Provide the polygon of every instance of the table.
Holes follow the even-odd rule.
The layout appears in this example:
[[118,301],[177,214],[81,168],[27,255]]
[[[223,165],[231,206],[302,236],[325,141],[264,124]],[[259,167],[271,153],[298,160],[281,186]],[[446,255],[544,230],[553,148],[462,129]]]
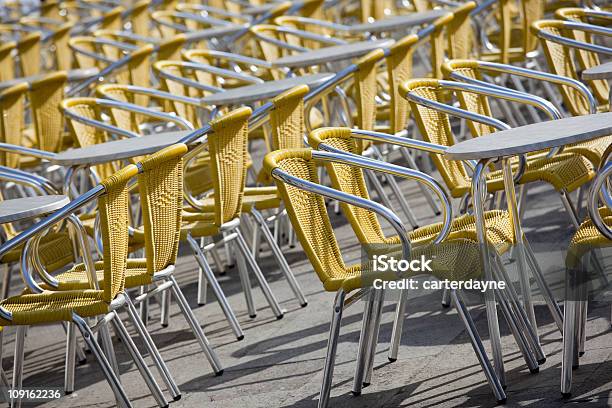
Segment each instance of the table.
[[262,84],[258,84],[235,88],[226,91],[213,94],[202,98],[201,102],[208,105],[214,105],[219,106],[255,102],[271,98],[298,85],[306,84],[310,86],[319,84],[331,78],[334,75],[330,73],[320,73],[316,74],[294,77],[273,81],[269,81]]
[[361,33],[365,32],[376,33],[386,32],[412,28],[413,27],[429,23],[438,18],[447,14],[451,14],[451,11],[443,9],[437,9],[429,11],[397,16],[378,20],[371,23],[364,23],[350,26],[346,26],[346,31],[353,33]]
[[[85,69],[77,69],[71,70],[67,72],[68,82],[78,82],[91,77],[97,75],[99,71],[97,68],[89,68]],[[31,83],[39,80],[43,78],[49,74],[38,74],[24,77],[15,78],[11,80],[0,82],[0,90],[5,89],[20,83],[25,82]]]
[[385,40],[365,41],[345,44],[327,47],[305,52],[300,54],[288,56],[272,61],[272,65],[276,67],[302,68],[320,64],[345,60],[361,56],[375,49],[389,47],[395,42],[391,38]]
[[[582,79],[587,80],[612,80],[612,61],[587,69],[582,72]],[[612,84],[610,84],[609,105],[609,110],[612,111]]]
[[187,130],[185,131],[167,132],[133,138],[122,139],[75,149],[68,150],[60,153],[49,159],[52,163],[64,166],[90,166],[109,162],[153,153],[163,148],[178,142],[192,131]]
[[[480,243],[482,262],[485,279],[492,280],[493,276],[491,261],[485,233],[483,193],[487,190],[484,174],[490,161],[496,159],[502,159],[505,191],[515,239],[517,243],[516,252],[524,304],[533,330],[537,330],[527,275],[527,256],[541,290],[543,284],[547,288],[545,282],[540,282],[541,276],[534,256],[522,231],[517,205],[510,158],[531,152],[563,146],[569,144],[586,141],[612,134],[612,113],[602,113],[537,123],[494,133],[489,135],[467,140],[450,147],[445,153],[445,158],[451,160],[479,160],[472,179],[472,188],[474,192],[472,196],[478,239]],[[505,375],[503,367],[503,358],[499,336],[499,330],[495,297],[491,291],[486,291],[486,308],[496,372],[502,383]],[[556,303],[550,307],[558,307]]]
[[42,195],[40,196],[29,197],[23,198],[11,199],[0,201],[0,224],[14,222],[36,217],[52,212],[61,208],[70,202],[67,196],[63,195]]

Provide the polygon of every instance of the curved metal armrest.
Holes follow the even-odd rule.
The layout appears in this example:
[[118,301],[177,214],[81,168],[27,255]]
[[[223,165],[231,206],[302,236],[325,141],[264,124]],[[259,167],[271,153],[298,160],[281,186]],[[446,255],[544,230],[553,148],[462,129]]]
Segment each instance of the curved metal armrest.
[[312,18],[304,17],[295,17],[296,21],[305,24],[313,25],[317,26],[331,29],[337,31],[349,31],[350,27],[344,24],[334,23],[329,21]]
[[225,69],[210,65],[190,62],[180,62],[182,67],[191,69],[210,73],[216,75],[239,80],[255,84],[263,83],[263,80],[254,76]]
[[608,239],[612,241],[612,229],[609,228],[603,220],[599,211],[598,206],[600,196],[602,196],[604,203],[608,208],[612,208],[612,197],[610,197],[610,193],[607,188],[607,180],[612,174],[612,162],[608,162],[599,172],[592,185],[589,194],[588,207],[589,215],[597,229]]
[[[402,254],[404,259],[410,259],[411,253],[411,244],[409,239],[407,230],[398,216],[392,211],[386,207],[373,201],[364,199],[344,192],[299,178],[289,174],[276,167],[271,173],[272,177],[285,183],[300,189],[328,198],[333,199],[371,211],[384,218],[394,228],[400,239],[402,246]],[[313,151],[313,159],[316,155],[328,154],[330,153]]]
[[218,15],[247,21],[251,19],[247,16],[229,11],[227,10],[211,6],[200,4],[189,4],[189,7],[196,10],[200,10],[206,12],[210,12]]
[[293,51],[304,52],[311,51],[308,48],[295,45],[270,37],[262,35],[258,33],[253,33],[254,37],[261,41],[269,43],[281,48],[287,49]]
[[105,55],[86,50],[77,46],[71,45],[70,47],[73,52],[79,54],[89,57],[97,61],[100,61],[107,64],[110,64],[116,61],[112,59],[105,56]]
[[210,25],[211,26],[223,26],[232,25],[232,23],[228,21],[219,19],[213,17],[207,16],[206,17],[201,15],[192,13],[178,11],[174,13],[174,16],[188,20],[192,20],[198,22]]
[[279,26],[278,30],[286,34],[298,36],[299,37],[305,39],[317,41],[325,44],[340,45],[347,44],[348,42],[344,40],[341,40],[330,37],[306,31],[284,26]]
[[232,62],[248,64],[259,67],[270,69],[274,68],[271,63],[267,61],[239,54],[224,51],[212,50],[208,50],[209,54],[214,57],[218,57]]
[[30,156],[46,160],[52,159],[57,154],[38,149],[5,143],[0,142],[0,150],[12,153]]
[[126,65],[130,62],[132,58],[131,53],[109,64],[96,75],[87,78],[73,87],[68,90],[64,96],[68,97],[72,96],[87,88],[92,84],[105,79],[105,77],[111,74],[116,70]]
[[34,189],[41,195],[56,194],[60,194],[58,190],[53,185],[49,180],[41,176],[31,173],[26,172],[22,170],[9,168],[4,166],[0,166],[0,180],[13,182],[19,184],[25,185]]
[[[169,100],[195,106],[201,106],[200,100],[196,98],[187,97],[187,96],[178,95],[156,89],[132,85],[127,85],[126,87],[128,91],[136,94],[145,95],[155,98]],[[110,100],[116,100],[110,97],[104,98]]]
[[145,43],[150,44],[154,44],[156,45],[162,42],[160,39],[153,37],[139,35],[129,31],[125,31],[121,30],[122,31],[113,31],[112,34],[113,35],[120,38],[125,39],[132,41],[136,41]]
[[141,106],[129,103],[106,99],[96,99],[97,104],[104,107],[119,109],[151,117],[156,119],[163,120],[174,123],[185,130],[193,130],[194,128],[190,122],[178,116],[168,114],[168,113],[148,109]]
[[[502,73],[530,79],[534,79],[548,82],[573,88],[583,96],[588,103],[591,115],[597,112],[597,103],[594,97],[586,85],[581,82],[571,78],[549,73],[521,67],[492,62],[478,61],[479,68],[486,71]],[[464,76],[458,71],[454,71],[449,75],[453,80],[469,83],[477,85],[486,86],[498,89],[514,91],[518,94],[523,95],[524,93],[506,88],[499,85],[485,82]]]
[[[69,119],[102,130],[111,134],[114,134],[130,138],[135,138],[141,136],[138,134],[97,120],[83,117],[75,114],[66,109],[65,108],[64,115]],[[114,101],[107,100],[110,102],[116,102]]]
[[[569,38],[552,34],[543,30],[538,30],[536,34],[540,38],[572,48],[580,49],[604,55],[611,56],[612,54],[612,49],[604,46],[579,41]],[[600,34],[608,36],[612,36],[612,30],[598,26],[564,21],[563,23],[566,28],[579,30],[589,32],[595,34]],[[589,27],[588,31],[585,27]]]
[[424,185],[434,192],[442,204],[443,208],[443,227],[432,243],[438,244],[445,240],[451,230],[453,215],[451,200],[444,188],[434,179],[430,176],[420,171],[369,158],[363,156],[352,154],[322,143],[317,148],[323,151],[313,150],[312,155],[314,159],[333,162],[358,167],[369,170],[386,173],[398,177],[416,181]]

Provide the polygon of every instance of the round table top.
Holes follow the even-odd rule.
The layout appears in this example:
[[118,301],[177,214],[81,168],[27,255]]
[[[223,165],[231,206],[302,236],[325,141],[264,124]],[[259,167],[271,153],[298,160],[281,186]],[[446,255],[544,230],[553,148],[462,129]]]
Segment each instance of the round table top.
[[253,102],[271,98],[295,86],[305,84],[310,86],[319,84],[332,77],[334,74],[326,73],[317,73],[319,74],[308,75],[288,78],[274,81],[270,81],[258,84],[235,88],[225,91],[209,95],[201,99],[203,103],[216,106]]
[[[74,69],[67,72],[68,80],[69,82],[73,82],[80,81],[95,75],[100,71],[96,68],[88,68],[86,69]],[[24,77],[14,78],[15,79],[0,82],[0,89],[5,89],[20,83],[25,82],[31,83],[41,79],[49,74],[38,74]]]
[[132,157],[150,154],[175,143],[193,131],[177,131],[175,132],[166,132],[157,134],[118,140],[65,151],[54,156],[50,161],[58,165],[67,166],[83,165],[87,166],[119,160],[127,159]]
[[475,160],[519,155],[585,141],[604,136],[612,135],[612,112],[566,118],[522,126],[463,141],[452,146],[445,152],[445,158],[453,160]]
[[0,201],[0,224],[5,223],[14,222],[43,215],[52,212],[61,208],[71,201],[65,195],[43,195],[39,196],[11,199]]
[[582,72],[582,79],[589,80],[608,79],[612,79],[612,61],[604,63],[594,67],[587,69]]
[[434,20],[444,15],[452,13],[448,10],[442,9],[436,9],[436,10],[414,13],[387,18],[375,21],[371,23],[366,23],[348,26],[346,30],[352,33],[373,32],[378,33],[412,28],[412,27],[432,22]]
[[345,60],[361,56],[375,49],[388,47],[393,44],[394,40],[390,39],[385,40],[367,41],[358,42],[326,47],[298,54],[285,57],[272,61],[272,65],[278,67],[284,67],[297,68],[310,66],[325,63]]

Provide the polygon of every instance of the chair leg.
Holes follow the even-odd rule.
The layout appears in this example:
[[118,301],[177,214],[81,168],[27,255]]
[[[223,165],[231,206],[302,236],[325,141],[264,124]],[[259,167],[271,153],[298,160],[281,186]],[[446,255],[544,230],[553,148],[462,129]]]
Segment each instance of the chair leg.
[[484,372],[486,378],[490,386],[497,401],[503,404],[507,398],[500,381],[495,373],[495,371],[488,358],[481,339],[477,331],[474,323],[467,308],[457,292],[452,289],[451,296],[459,315],[459,316],[465,326],[471,342],[472,346]]
[[210,345],[201,327],[182,292],[176,280],[172,275],[168,278],[173,284],[171,288],[175,298],[184,316],[191,328],[214,372],[218,376],[223,374],[223,368],[215,352]]
[[[15,341],[15,351],[13,368],[12,389],[17,390],[22,389],[24,357],[24,347],[26,331],[28,327],[26,326],[18,326]],[[10,404],[11,408],[16,407],[21,407],[21,399],[17,398],[17,399],[12,398]]]
[[391,344],[390,349],[388,355],[388,360],[391,362],[395,362],[397,359],[399,347],[401,340],[402,333],[405,316],[405,311],[407,299],[407,291],[402,289],[396,308],[394,323],[392,330],[391,339]]
[[103,372],[113,391],[117,400],[122,406],[131,408],[132,406],[123,387],[120,382],[111,365],[97,342],[95,341],[93,333],[85,321],[79,316],[73,313],[72,319],[80,331],[85,341],[99,363]]
[[333,307],[332,321],[331,321],[327,351],[322,383],[318,405],[318,408],[327,408],[329,401],[331,389],[333,373],[339,336],[344,305],[345,293],[341,288],[336,294]]
[[99,338],[103,349],[109,362],[115,373],[120,382],[120,373],[118,363],[115,352],[110,331],[107,325],[103,323],[98,331]]
[[248,263],[256,278],[260,287],[262,290],[273,312],[277,319],[281,319],[283,316],[280,306],[273,293],[257,263],[249,251],[245,241],[239,229],[236,229],[235,233],[237,234],[236,240],[243,256]]
[[362,325],[360,333],[358,352],[356,362],[355,372],[352,391],[353,395],[360,395],[363,385],[363,380],[367,363],[366,359],[368,343],[368,335],[371,329],[371,325],[373,320],[373,292],[371,289],[370,292],[367,296],[368,297],[365,302],[362,320]]
[[169,318],[171,298],[171,293],[166,290],[161,293],[161,306],[160,319],[160,323],[162,327],[168,327],[169,323]]
[[576,344],[575,327],[577,312],[577,301],[568,299],[565,301],[564,312],[563,344],[561,374],[561,393],[564,398],[568,398],[571,396],[572,376],[572,368],[574,364],[574,355],[576,352]]
[[374,294],[373,315],[373,323],[372,323],[368,338],[368,343],[366,369],[364,377],[363,386],[365,387],[370,386],[376,349],[378,343],[378,339],[383,302],[384,302],[384,290],[376,290]]
[[150,371],[123,323],[120,319],[116,311],[115,310],[113,317],[112,322],[120,339],[127,349],[151,393],[160,407],[164,408],[168,406],[168,402],[166,401],[160,388]]
[[254,229],[261,230],[266,241],[272,250],[277,262],[278,263],[288,282],[290,287],[294,293],[299,302],[301,307],[307,306],[307,301],[302,291],[298,282],[293,274],[287,261],[283,255],[281,250],[273,239],[272,233],[270,231],[263,216],[256,208],[252,208],[250,213],[256,221],[259,227]]
[[237,254],[236,259],[236,263],[239,277],[245,298],[248,314],[251,319],[254,319],[257,315],[257,310],[254,301],[252,291],[251,283],[246,262],[242,254]]
[[228,301],[205,258],[198,244],[192,236],[188,234],[187,240],[199,265],[205,273],[206,278],[210,285],[218,301],[220,306],[226,317],[234,333],[238,340],[243,340],[244,335],[236,317]]
[[559,193],[562,203],[565,209],[569,216],[573,226],[577,229],[579,228],[580,224],[576,210],[568,195],[568,193],[564,190],[560,190]]
[[64,388],[65,394],[70,394],[74,392],[75,378],[75,361],[77,344],[76,339],[76,334],[74,324],[75,323],[67,322],[66,326],[66,346],[65,367],[65,371]]
[[181,397],[180,391],[158,349],[143,323],[140,319],[136,308],[130,298],[126,296],[126,303],[128,315],[138,334],[143,340],[148,352],[153,360],[161,376],[175,401],[179,400]]
[[446,288],[443,289],[441,304],[443,308],[449,308],[451,304],[450,291]]

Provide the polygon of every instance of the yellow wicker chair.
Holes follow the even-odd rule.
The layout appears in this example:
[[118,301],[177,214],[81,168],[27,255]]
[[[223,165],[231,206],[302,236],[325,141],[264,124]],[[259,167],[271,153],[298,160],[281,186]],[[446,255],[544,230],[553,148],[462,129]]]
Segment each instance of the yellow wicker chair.
[[16,48],[16,43],[11,41],[0,43],[0,81],[6,81],[11,80],[15,78],[15,63],[13,58],[13,52]]
[[[331,292],[336,292],[321,392],[318,407],[328,407],[335,358],[343,309],[365,294],[374,297],[366,303],[364,314],[364,327],[361,332],[359,352],[354,391],[359,394],[365,369],[367,380],[373,359],[383,296],[382,291],[374,291],[370,294],[372,282],[377,278],[393,280],[399,277],[394,273],[383,274],[369,271],[367,276],[364,272],[366,266],[358,264],[349,266],[345,264],[328,215],[324,200],[321,195],[361,206],[384,216],[396,227],[398,233],[405,237],[406,231],[401,229],[401,223],[389,210],[376,203],[340,193],[319,184],[315,160],[322,159],[309,149],[290,149],[269,153],[264,160],[266,169],[276,181],[280,193],[286,206],[288,214],[302,246],[325,290]],[[479,265],[478,244],[461,239],[444,244],[411,248],[411,257],[422,254],[435,257],[434,275],[442,279],[453,279],[462,280],[479,275]],[[499,381],[495,376],[484,353],[477,354],[491,385],[498,400],[504,400],[505,396]],[[460,253],[466,269],[462,269],[466,274],[452,275],[453,268],[445,269]],[[461,300],[453,293],[457,308],[464,309]],[[476,339],[473,347],[483,352],[481,343]],[[467,313],[460,313],[466,324],[470,319]],[[478,335],[468,326],[468,331],[477,339]],[[346,296],[359,289],[352,297]]]
[[17,43],[17,48],[22,76],[32,76],[40,73],[41,67],[41,38],[42,36],[40,32],[36,32],[23,36]]
[[[595,174],[592,164],[582,157],[574,154],[565,153],[548,158],[546,153],[528,157],[523,176],[519,179],[519,184],[542,181],[551,185],[559,194],[570,218],[574,223],[578,222],[567,193],[571,192],[591,180]],[[409,101],[414,116],[424,140],[444,146],[451,146],[456,142],[451,129],[448,113],[420,104],[418,98],[442,103],[441,96],[448,91],[440,80],[414,79],[401,85],[401,91]],[[470,193],[471,179],[464,164],[460,162],[446,160],[438,155],[432,155],[433,161],[453,197],[458,198]],[[486,99],[482,94],[475,97],[473,92],[456,91],[458,96],[468,110],[486,117],[490,117],[490,108]],[[494,192],[503,190],[503,178],[501,170],[495,170],[486,174],[488,192]],[[495,130],[489,125],[473,124],[474,136],[490,133]]]
[[[94,339],[94,335],[84,318],[109,315],[121,338],[125,342],[131,354],[161,406],[167,405],[155,381],[146,368],[143,358],[135,347],[126,329],[116,316],[114,309],[123,302],[124,274],[127,257],[127,247],[128,233],[127,224],[128,200],[127,183],[138,171],[136,166],[131,165],[114,174],[97,186],[92,197],[98,197],[101,230],[104,242],[103,281],[99,286],[93,276],[88,289],[65,291],[53,291],[41,289],[31,275],[31,271],[23,270],[24,279],[28,284],[30,291],[0,301],[1,326],[18,326],[15,350],[13,381],[13,388],[22,388],[22,379],[26,326],[64,321],[74,323],[81,332],[86,343],[100,364],[103,372],[120,404],[128,407],[132,406],[118,378],[118,372],[107,325],[103,324],[100,328],[100,334],[107,352],[108,358]],[[94,263],[86,246],[82,246],[82,253],[88,265]]]

